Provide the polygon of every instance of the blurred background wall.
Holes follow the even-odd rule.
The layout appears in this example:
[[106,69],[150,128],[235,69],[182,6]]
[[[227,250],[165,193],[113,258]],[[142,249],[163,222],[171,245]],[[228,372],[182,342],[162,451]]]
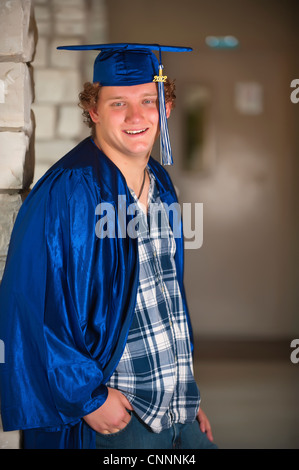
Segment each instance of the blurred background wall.
[[[24,23],[18,11],[33,8],[36,24],[36,51],[29,57],[16,55],[11,61],[31,64],[32,87],[28,85],[30,77],[21,85],[22,93],[27,96],[25,116],[30,115],[29,123],[5,124],[7,131],[29,136],[35,147],[28,153],[28,142],[22,142],[23,148],[14,149],[20,170],[19,184],[10,187],[1,180],[2,241],[0,256],[3,263],[13,220],[20,204],[20,195],[24,195],[30,186],[35,155],[33,185],[49,167],[89,133],[83,121],[76,100],[84,82],[92,79],[92,66],[96,53],[57,52],[56,45],[113,42],[138,42],[191,46],[193,53],[163,53],[165,73],[176,80],[177,102],[169,123],[175,165],[169,169],[182,203],[203,203],[203,245],[198,249],[186,249],[185,281],[196,342],[196,371],[202,384],[204,399],[221,447],[276,446],[282,442],[278,427],[286,429],[283,447],[298,446],[298,366],[290,362],[290,341],[299,337],[298,303],[298,237],[299,233],[298,214],[298,148],[299,105],[291,101],[291,81],[299,77],[297,17],[297,0],[168,0],[147,2],[143,0],[16,0],[5,2],[6,14],[15,4],[14,30],[22,31]],[[199,139],[195,160],[190,159],[188,147],[190,142],[190,117],[195,116]],[[234,36],[239,46],[230,48],[210,47],[209,36]],[[11,144],[5,141],[7,150],[0,162],[8,175],[16,175]],[[0,439],[0,447],[17,447],[17,437],[4,433]],[[245,433],[245,422],[251,424],[250,435]],[[8,203],[8,194],[13,202],[13,211]],[[155,147],[153,156],[160,158]],[[29,46],[22,42],[25,53]],[[0,137],[5,138],[2,126]],[[260,428],[261,440],[256,435]],[[225,358],[235,362],[224,363]],[[249,363],[250,358],[260,362]],[[268,402],[271,395],[276,401]]]

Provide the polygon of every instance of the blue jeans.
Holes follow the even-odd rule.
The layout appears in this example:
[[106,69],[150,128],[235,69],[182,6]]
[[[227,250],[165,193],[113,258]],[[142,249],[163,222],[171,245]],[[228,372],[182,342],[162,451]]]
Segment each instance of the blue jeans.
[[155,433],[138,418],[133,411],[131,415],[131,419],[124,429],[112,434],[104,434],[96,433],[96,448],[99,449],[215,449],[218,447],[207,438],[206,434],[201,431],[197,419],[194,423],[181,424],[177,423],[172,425],[172,427],[159,433]]

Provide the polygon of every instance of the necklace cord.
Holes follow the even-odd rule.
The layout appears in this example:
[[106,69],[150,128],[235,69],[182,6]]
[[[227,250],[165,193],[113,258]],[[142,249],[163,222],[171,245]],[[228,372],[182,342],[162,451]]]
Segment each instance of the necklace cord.
[[144,174],[142,183],[139,194],[137,197],[137,199],[140,199],[142,193],[144,188],[145,180],[146,173],[146,169],[144,169]]

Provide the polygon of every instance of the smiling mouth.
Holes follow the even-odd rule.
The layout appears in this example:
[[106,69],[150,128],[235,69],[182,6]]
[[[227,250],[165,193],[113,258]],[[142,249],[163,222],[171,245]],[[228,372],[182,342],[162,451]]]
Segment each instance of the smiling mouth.
[[129,135],[132,135],[141,134],[147,131],[148,128],[144,128],[146,129],[134,130],[125,130],[124,132]]

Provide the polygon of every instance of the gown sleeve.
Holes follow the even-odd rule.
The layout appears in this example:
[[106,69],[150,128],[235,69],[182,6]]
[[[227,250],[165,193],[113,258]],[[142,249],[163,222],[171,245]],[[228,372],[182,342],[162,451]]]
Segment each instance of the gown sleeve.
[[0,383],[3,430],[57,427],[76,422],[103,404],[107,396],[107,389],[103,382],[103,369],[112,347],[107,336],[107,305],[104,301],[104,294],[109,288],[109,273],[102,271],[103,252],[111,258],[106,270],[113,270],[113,256],[94,235],[94,210],[100,196],[81,175],[61,169],[45,176],[30,193],[19,212],[12,235],[5,270],[0,289],[0,336],[5,346],[5,361],[0,366]]

